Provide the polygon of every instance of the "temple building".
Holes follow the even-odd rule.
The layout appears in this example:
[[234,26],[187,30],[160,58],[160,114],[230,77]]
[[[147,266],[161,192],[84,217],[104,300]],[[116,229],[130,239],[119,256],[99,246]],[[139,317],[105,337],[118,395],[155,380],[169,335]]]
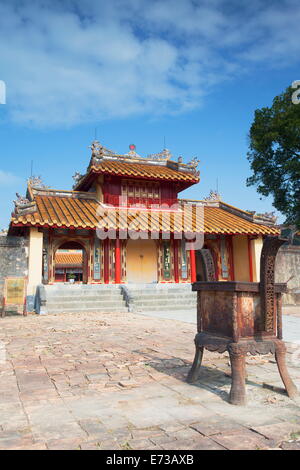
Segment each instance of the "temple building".
[[142,157],[137,154],[133,144],[127,154],[119,155],[94,141],[91,146],[91,158],[85,174],[75,174],[73,190],[56,190],[45,186],[39,178],[29,178],[26,197],[18,195],[9,228],[9,236],[22,237],[28,241],[28,296],[34,296],[38,285],[70,282],[87,284],[160,283],[190,283],[197,280],[244,281],[259,281],[259,262],[263,239],[267,235],[278,235],[279,231],[270,217],[257,217],[253,214],[234,207],[222,201],[219,195],[213,192],[203,201],[180,199],[180,192],[200,182],[197,158],[186,164],[180,156],[176,162],[167,149],[157,154]]

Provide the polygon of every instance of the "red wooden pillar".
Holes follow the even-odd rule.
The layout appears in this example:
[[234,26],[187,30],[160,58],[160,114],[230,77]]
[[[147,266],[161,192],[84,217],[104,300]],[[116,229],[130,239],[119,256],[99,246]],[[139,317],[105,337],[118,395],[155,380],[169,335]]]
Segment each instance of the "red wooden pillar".
[[235,280],[234,265],[233,247],[233,243],[232,236],[231,234],[228,238],[228,246],[229,256],[230,274],[230,280],[233,281]]
[[121,244],[120,239],[117,238],[115,241],[115,282],[116,284],[120,284],[121,282]]
[[179,267],[178,244],[178,240],[173,240],[174,252],[174,277],[175,283],[179,283]]
[[104,246],[104,283],[107,284],[109,283],[109,239],[105,239],[103,244]]
[[190,261],[191,279],[191,283],[196,282],[196,254],[195,250],[190,250]]
[[253,282],[253,267],[252,250],[251,242],[251,238],[248,234],[248,250],[249,268],[249,274],[250,282]]

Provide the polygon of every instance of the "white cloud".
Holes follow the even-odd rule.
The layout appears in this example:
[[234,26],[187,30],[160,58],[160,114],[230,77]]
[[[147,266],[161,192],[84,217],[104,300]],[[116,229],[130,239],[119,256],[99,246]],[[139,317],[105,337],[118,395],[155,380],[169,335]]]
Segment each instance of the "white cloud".
[[0,170],[0,189],[5,186],[5,187],[17,184],[21,182],[23,180],[17,176],[11,173]]
[[9,118],[15,122],[37,126],[68,126],[84,122],[140,114],[154,114],[183,112],[201,106],[205,94],[222,81],[235,78],[250,67],[262,61],[266,67],[299,61],[300,44],[297,40],[300,16],[300,5],[294,0],[268,2],[256,0],[248,4],[235,1],[205,0],[200,3],[192,0],[71,0],[36,0],[10,1],[0,0],[0,78],[7,84],[7,108]]

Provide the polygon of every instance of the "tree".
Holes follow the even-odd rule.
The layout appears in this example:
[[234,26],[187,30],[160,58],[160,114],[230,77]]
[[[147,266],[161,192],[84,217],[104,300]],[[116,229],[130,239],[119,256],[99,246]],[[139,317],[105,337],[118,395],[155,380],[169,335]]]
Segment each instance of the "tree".
[[250,163],[253,174],[247,180],[247,186],[255,185],[258,192],[264,196],[272,195],[274,199],[273,206],[285,215],[287,224],[295,225],[300,229],[300,104],[292,103],[292,94],[296,91],[289,86],[282,94],[274,98],[272,106],[256,110],[254,120],[250,129],[249,137],[250,141],[247,157]]

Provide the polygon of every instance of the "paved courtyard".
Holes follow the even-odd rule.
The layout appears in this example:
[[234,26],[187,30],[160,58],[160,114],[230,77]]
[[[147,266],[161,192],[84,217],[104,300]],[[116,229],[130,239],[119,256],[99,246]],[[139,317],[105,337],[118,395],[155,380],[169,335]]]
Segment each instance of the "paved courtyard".
[[[19,316],[8,316],[1,320],[0,341],[0,449],[173,449],[237,449],[300,448],[300,401],[290,399],[284,394],[273,356],[249,357],[247,386],[248,404],[245,408],[228,404],[228,394],[230,387],[230,372],[228,356],[205,352],[201,377],[195,385],[189,385],[185,381],[194,354],[193,341],[196,325],[177,320],[147,317],[130,313],[90,314],[65,314],[44,316],[30,315],[26,318]],[[300,389],[300,356],[295,346],[290,345],[288,357],[289,371]]]

